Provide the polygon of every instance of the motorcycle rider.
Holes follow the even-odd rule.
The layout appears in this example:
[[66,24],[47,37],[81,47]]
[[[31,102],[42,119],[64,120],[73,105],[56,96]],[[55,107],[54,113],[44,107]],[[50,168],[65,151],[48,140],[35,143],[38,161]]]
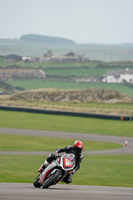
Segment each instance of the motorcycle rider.
[[76,163],[75,167],[72,172],[72,173],[67,174],[66,177],[64,177],[62,181],[68,184],[72,182],[72,175],[80,168],[80,164],[83,158],[83,152],[82,154],[83,146],[84,146],[82,141],[76,140],[73,146],[67,146],[63,148],[58,149],[57,148],[56,153],[52,153],[48,156],[47,160],[45,160],[43,164],[42,164],[38,170],[41,173],[48,165],[50,163],[57,158],[57,154],[60,153],[61,153],[65,152],[69,154],[69,153],[73,153],[75,155]]

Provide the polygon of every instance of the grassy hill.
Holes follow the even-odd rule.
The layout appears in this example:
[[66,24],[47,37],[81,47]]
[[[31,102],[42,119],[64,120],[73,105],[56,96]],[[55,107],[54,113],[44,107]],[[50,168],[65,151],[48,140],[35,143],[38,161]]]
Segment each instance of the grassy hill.
[[42,43],[46,45],[46,44],[53,45],[73,45],[77,44],[73,41],[65,38],[57,37],[47,36],[32,34],[27,34],[29,35],[25,35],[21,36],[20,41],[29,42],[37,43],[41,43],[42,45]]

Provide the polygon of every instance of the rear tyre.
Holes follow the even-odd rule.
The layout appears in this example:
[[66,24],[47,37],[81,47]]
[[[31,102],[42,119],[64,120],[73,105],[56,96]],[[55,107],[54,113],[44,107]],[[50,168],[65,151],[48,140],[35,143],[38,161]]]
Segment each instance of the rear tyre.
[[34,187],[39,188],[40,188],[42,184],[38,182],[40,179],[40,175],[38,175],[35,179],[33,183]]
[[56,183],[56,181],[58,181],[62,174],[61,171],[57,171],[45,180],[42,186],[42,188],[47,188],[52,185]]

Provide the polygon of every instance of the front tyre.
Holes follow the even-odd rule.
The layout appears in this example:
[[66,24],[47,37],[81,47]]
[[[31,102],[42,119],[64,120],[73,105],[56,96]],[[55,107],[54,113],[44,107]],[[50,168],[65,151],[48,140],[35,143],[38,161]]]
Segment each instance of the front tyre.
[[45,180],[42,186],[42,188],[47,188],[52,185],[56,183],[62,175],[61,171],[57,171]]
[[40,182],[39,184],[40,176],[39,174],[35,179],[33,183],[34,187],[39,188],[40,188],[42,184]]

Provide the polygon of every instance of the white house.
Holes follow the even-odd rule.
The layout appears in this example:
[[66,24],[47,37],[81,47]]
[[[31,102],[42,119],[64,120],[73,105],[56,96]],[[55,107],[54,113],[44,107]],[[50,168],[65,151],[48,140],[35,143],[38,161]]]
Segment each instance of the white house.
[[133,83],[133,70],[129,70],[127,67],[125,70],[113,71],[108,72],[104,77],[102,80],[102,82],[113,83],[123,83],[124,81],[129,83]]
[[32,58],[29,56],[23,56],[22,59],[22,61],[30,61]]

